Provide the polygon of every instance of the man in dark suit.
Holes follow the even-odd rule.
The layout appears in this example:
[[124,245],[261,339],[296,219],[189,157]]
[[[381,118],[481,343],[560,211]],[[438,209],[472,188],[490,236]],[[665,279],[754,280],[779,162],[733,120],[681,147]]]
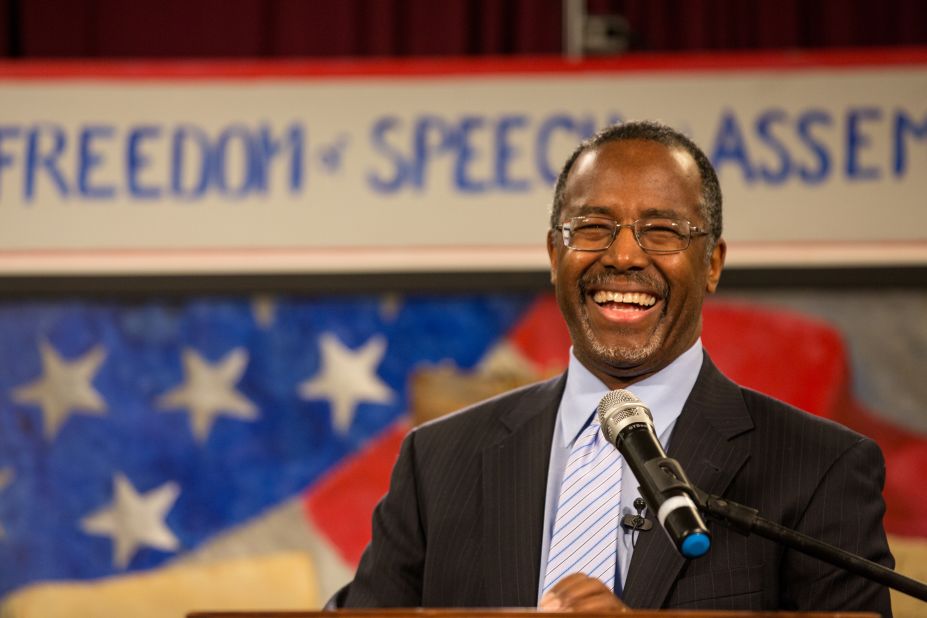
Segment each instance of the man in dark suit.
[[721,235],[721,193],[714,170],[701,150],[680,133],[657,123],[629,123],[607,129],[581,145],[567,161],[556,186],[548,241],[552,282],[573,343],[568,371],[558,378],[511,392],[414,430],[404,441],[388,493],[373,513],[373,539],[363,556],[354,580],[333,599],[333,606],[528,606],[584,610],[632,608],[858,610],[892,614],[887,589],[755,536],[748,537],[711,523],[712,547],[706,557],[684,560],[661,530],[638,532],[619,526],[618,517],[633,510],[637,483],[619,460],[609,487],[619,508],[606,518],[589,518],[614,529],[601,550],[608,575],[595,577],[580,561],[574,572],[551,575],[559,508],[565,504],[565,470],[580,447],[579,436],[597,421],[592,413],[600,397],[612,389],[629,389],[651,406],[658,436],[698,488],[756,508],[769,519],[891,567],[893,563],[882,528],[884,464],[879,447],[863,436],[737,385],[722,376],[701,348],[701,308],[705,295],[716,291],[727,250]]

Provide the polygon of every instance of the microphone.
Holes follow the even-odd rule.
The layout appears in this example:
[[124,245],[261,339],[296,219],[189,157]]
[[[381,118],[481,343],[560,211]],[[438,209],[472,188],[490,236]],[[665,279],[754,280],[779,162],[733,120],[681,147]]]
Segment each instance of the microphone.
[[655,433],[651,412],[634,394],[622,389],[609,392],[598,405],[598,416],[603,434],[608,441],[616,446],[640,485],[639,489],[651,512],[656,512],[658,520],[681,555],[687,558],[695,558],[703,555],[710,549],[710,534],[691,497],[695,493],[681,468],[675,460],[668,458]]

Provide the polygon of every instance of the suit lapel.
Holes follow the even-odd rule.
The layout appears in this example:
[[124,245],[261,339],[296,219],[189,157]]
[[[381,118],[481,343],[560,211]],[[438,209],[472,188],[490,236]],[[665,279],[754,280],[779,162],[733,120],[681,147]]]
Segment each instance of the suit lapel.
[[[698,379],[674,427],[667,455],[678,460],[694,485],[709,493],[719,495],[723,493],[748,458],[748,452],[734,438],[752,429],[753,423],[743,403],[739,387],[722,375],[706,354]],[[639,608],[662,608],[675,580],[687,562],[678,553],[663,530],[657,524],[651,533],[641,534],[635,547],[623,595],[624,600],[629,606]]]
[[486,561],[487,600],[489,605],[503,607],[532,607],[536,605],[548,466],[555,419],[565,384],[565,375],[533,388],[510,409],[502,412],[499,418],[504,436],[483,451],[484,537]]

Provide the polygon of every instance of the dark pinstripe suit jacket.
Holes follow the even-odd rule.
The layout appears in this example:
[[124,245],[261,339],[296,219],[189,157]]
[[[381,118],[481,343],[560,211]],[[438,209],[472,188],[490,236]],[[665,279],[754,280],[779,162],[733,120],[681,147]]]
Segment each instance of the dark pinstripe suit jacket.
[[[388,493],[373,513],[373,540],[365,551],[353,582],[336,597],[338,606],[534,606],[536,602],[548,463],[555,418],[566,379],[562,377],[513,391],[417,429],[404,440]],[[884,462],[877,444],[847,429],[741,387],[724,377],[706,355],[698,380],[676,424],[668,451],[701,489],[757,508],[765,517],[884,564],[892,565],[882,525]],[[713,543],[709,555],[689,562],[680,557],[660,529],[640,534],[623,593],[624,602],[634,608],[869,610],[891,616],[888,590],[755,536],[745,537],[710,521]]]

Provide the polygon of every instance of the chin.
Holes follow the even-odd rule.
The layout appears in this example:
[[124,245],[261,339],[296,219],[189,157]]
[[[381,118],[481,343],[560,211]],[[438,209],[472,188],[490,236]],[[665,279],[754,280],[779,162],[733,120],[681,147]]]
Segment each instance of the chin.
[[607,345],[592,333],[588,325],[584,324],[583,332],[585,343],[584,347],[594,359],[601,363],[618,368],[627,368],[639,366],[651,358],[660,350],[662,343],[662,337],[652,337],[642,345],[618,344]]

